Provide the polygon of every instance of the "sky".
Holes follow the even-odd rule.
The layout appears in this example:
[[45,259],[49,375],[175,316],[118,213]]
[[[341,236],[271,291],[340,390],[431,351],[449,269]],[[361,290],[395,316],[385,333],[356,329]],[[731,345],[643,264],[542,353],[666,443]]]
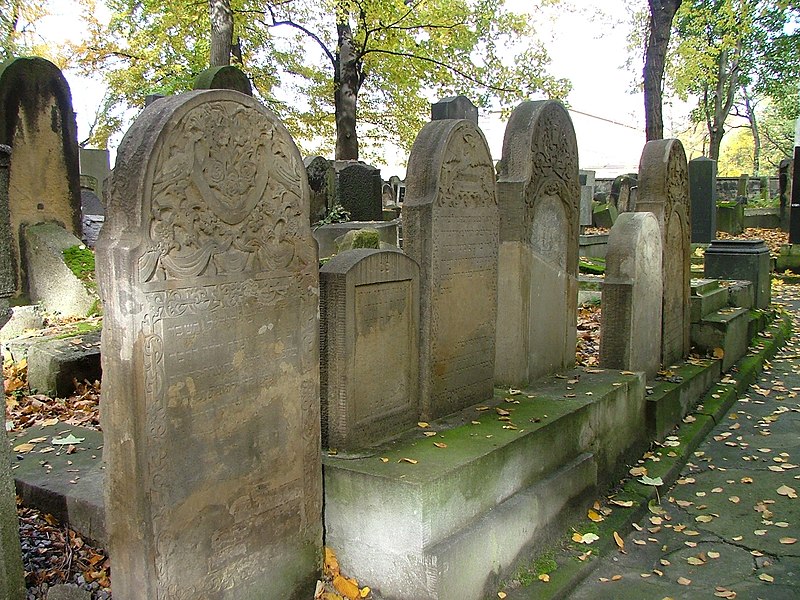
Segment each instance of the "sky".
[[[628,7],[643,0],[573,0],[578,12],[556,12],[555,20],[546,22],[537,30],[551,57],[551,74],[570,79],[573,87],[568,99],[578,144],[580,168],[595,170],[598,177],[608,177],[637,170],[640,155],[645,141],[643,99],[642,93],[631,93],[634,74],[624,66],[627,55]],[[87,136],[89,125],[102,95],[102,85],[67,71],[65,75],[71,87],[81,141]],[[500,159],[505,122],[499,115],[482,111],[479,117],[479,124],[485,134],[495,160]],[[68,0],[55,1],[57,17],[51,20],[46,35],[56,40],[67,36],[80,28],[67,26],[73,11],[74,3]],[[404,151],[390,150],[386,153],[388,165],[381,167],[384,180],[393,175],[405,176],[405,156]],[[530,0],[507,0],[508,8],[519,11],[529,10]],[[670,126],[670,106],[665,106],[665,127]]]

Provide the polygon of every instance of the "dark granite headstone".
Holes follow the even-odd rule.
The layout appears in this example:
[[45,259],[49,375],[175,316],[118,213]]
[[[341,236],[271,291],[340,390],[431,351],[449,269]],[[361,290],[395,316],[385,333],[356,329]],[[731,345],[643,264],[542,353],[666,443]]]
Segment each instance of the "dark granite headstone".
[[779,190],[779,217],[782,230],[788,230],[790,200],[791,188],[791,171],[790,167],[792,163],[791,159],[786,158],[780,161],[778,170]]
[[336,174],[336,194],[337,202],[349,212],[351,221],[381,221],[383,217],[382,198],[382,181],[380,169],[358,161],[334,161],[334,167]]
[[159,100],[165,97],[165,95],[159,94],[148,94],[145,98],[145,105],[146,107]]
[[431,120],[458,119],[466,119],[478,126],[478,109],[467,97],[460,95],[453,97],[446,97],[431,105]]
[[792,244],[800,243],[800,145],[794,147],[793,166],[793,170],[790,201],[790,216],[789,243]]
[[699,157],[688,162],[691,209],[691,243],[708,243],[716,238],[716,208],[717,196],[716,177],[717,165],[715,161],[705,157]]
[[758,239],[748,240],[714,240],[705,252],[704,276],[710,278],[732,280],[752,280],[755,293],[755,307],[763,309],[768,307],[770,303],[770,261],[769,250],[762,240]]
[[749,174],[741,174],[738,181],[737,188],[737,194],[736,201],[747,205],[748,200],[749,182],[750,178]]
[[195,80],[192,88],[196,90],[205,89],[227,89],[237,91],[252,96],[252,87],[249,79],[246,74],[234,66],[229,65],[225,66],[210,67],[199,74]]

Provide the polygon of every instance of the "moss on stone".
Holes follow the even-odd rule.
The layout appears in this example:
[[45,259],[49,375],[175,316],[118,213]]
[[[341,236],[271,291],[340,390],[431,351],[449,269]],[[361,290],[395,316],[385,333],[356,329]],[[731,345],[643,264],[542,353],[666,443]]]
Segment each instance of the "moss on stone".
[[96,287],[95,276],[95,257],[93,251],[83,245],[77,245],[66,248],[62,252],[66,266],[73,272],[73,274],[85,284],[93,289]]
[[355,232],[353,238],[352,249],[361,248],[379,249],[380,245],[380,240],[379,231],[372,229],[363,229]]

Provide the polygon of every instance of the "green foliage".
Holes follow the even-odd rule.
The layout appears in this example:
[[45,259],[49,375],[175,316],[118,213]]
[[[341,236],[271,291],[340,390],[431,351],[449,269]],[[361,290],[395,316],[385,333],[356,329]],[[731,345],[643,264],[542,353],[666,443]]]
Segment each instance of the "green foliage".
[[0,0],[0,62],[15,56],[34,54],[45,57],[50,58],[47,48],[39,42],[36,32],[37,25],[48,12],[46,0]]
[[[429,97],[463,93],[481,106],[508,107],[536,93],[563,99],[570,87],[567,81],[550,76],[546,71],[549,60],[544,46],[536,41],[528,18],[506,11],[498,0],[432,0],[424,3],[401,0],[301,0],[289,1],[230,0],[234,16],[234,38],[241,42],[242,68],[252,79],[256,95],[280,116],[305,152],[331,153],[334,127],[334,90],[341,43],[336,25],[349,26],[360,66],[361,84],[358,90],[358,135],[373,149],[389,139],[409,148],[429,112]],[[107,0],[113,16],[107,26],[97,19],[92,0],[84,0],[88,38],[74,49],[74,59],[86,73],[102,73],[110,90],[91,140],[101,148],[112,133],[123,127],[132,107],[141,108],[148,93],[173,93],[190,89],[193,78],[208,65],[210,28],[207,4],[184,0],[163,3],[152,0]]]
[[341,205],[337,203],[330,209],[325,217],[313,224],[312,228],[316,228],[326,224],[346,222],[351,221],[349,212]]

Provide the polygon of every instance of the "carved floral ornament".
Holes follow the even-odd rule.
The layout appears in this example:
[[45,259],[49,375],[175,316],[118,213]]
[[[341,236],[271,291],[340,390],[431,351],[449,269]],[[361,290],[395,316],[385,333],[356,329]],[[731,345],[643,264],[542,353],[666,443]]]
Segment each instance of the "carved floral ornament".
[[304,265],[313,261],[308,243],[300,236],[298,228],[305,220],[301,165],[288,135],[268,116],[253,107],[227,100],[204,103],[190,109],[165,136],[154,165],[150,200],[149,247],[139,259],[140,282],[285,269],[295,264]]
[[667,200],[666,214],[670,214],[680,206],[688,206],[689,196],[688,168],[682,144],[678,140],[674,140],[671,145],[666,167],[665,182]]
[[537,119],[532,133],[531,152],[532,169],[527,198],[527,206],[531,209],[537,198],[544,196],[557,196],[566,204],[567,214],[579,210],[580,190],[578,178],[578,153],[571,122],[565,110],[560,105],[554,104],[545,108],[542,115]]
[[448,139],[442,163],[437,194],[437,205],[455,208],[462,208],[487,206],[498,203],[494,192],[495,174],[485,140],[477,129],[461,123]]

